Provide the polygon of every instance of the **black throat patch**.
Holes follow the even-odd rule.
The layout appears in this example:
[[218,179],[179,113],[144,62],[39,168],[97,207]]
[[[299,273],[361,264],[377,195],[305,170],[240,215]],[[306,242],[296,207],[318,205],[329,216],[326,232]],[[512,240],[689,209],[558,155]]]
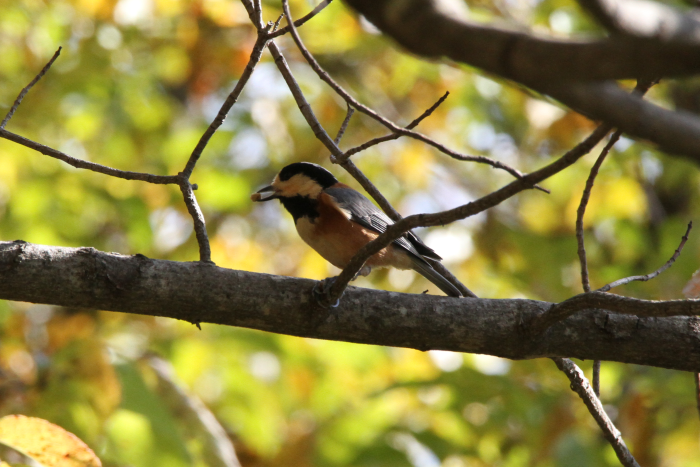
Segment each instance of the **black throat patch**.
[[308,196],[302,196],[298,195],[293,197],[281,197],[279,198],[282,204],[291,215],[292,215],[295,222],[302,217],[307,217],[312,223],[319,215],[317,207],[318,203],[317,200],[309,198]]

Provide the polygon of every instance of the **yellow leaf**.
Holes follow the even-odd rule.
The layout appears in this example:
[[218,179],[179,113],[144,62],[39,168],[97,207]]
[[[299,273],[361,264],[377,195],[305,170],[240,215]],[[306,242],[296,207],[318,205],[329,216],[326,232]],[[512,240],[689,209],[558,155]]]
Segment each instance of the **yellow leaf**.
[[42,419],[17,415],[9,415],[0,419],[0,442],[17,450],[36,460],[47,467],[101,467],[101,462],[87,445],[74,435],[60,427]]

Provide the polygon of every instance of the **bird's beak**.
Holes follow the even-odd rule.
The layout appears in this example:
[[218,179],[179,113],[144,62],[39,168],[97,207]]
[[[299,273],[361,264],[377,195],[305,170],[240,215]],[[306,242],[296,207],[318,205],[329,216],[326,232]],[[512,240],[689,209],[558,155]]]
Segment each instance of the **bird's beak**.
[[251,200],[255,202],[261,202],[270,200],[275,199],[278,197],[272,185],[270,185],[261,189],[255,193],[251,194]]

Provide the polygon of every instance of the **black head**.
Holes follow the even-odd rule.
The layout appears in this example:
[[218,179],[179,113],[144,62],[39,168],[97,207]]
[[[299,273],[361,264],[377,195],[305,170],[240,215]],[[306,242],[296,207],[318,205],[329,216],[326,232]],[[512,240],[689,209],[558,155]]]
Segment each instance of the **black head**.
[[278,175],[280,181],[287,181],[297,174],[304,175],[319,184],[324,189],[338,183],[338,180],[327,170],[319,165],[306,162],[296,162],[298,163],[293,163],[283,168]]

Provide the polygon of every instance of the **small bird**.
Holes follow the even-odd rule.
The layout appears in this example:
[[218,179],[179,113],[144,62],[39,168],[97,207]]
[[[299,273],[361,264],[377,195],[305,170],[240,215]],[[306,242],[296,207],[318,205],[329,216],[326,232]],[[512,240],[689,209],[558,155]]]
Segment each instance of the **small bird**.
[[[284,167],[275,177],[272,184],[251,195],[253,201],[260,202],[278,199],[292,216],[298,233],[303,240],[334,266],[343,269],[359,249],[385,231],[394,222],[361,193],[340,182],[327,170],[319,165],[306,162],[297,162]],[[409,231],[391,244],[368,259],[359,274],[365,276],[374,268],[385,267],[416,271],[434,284],[449,296],[458,297],[462,296],[459,290],[433,268],[427,260],[439,261],[443,259],[419,239],[413,232]]]

